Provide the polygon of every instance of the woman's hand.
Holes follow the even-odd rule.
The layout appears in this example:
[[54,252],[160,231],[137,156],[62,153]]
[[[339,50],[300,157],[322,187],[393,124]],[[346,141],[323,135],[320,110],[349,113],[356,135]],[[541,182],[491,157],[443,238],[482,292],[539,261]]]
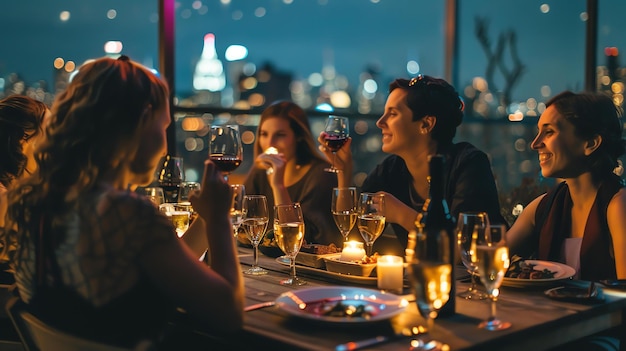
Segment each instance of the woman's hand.
[[207,159],[204,164],[204,172],[200,190],[194,190],[189,196],[190,201],[194,209],[206,223],[210,223],[216,220],[224,219],[228,220],[228,216],[233,200],[232,191],[229,185],[226,183],[222,174],[217,168],[213,162]]
[[255,166],[261,169],[265,169],[267,174],[269,183],[272,188],[284,186],[284,179],[285,169],[287,161],[282,153],[272,154],[263,153],[258,156],[255,160]]
[[409,231],[413,230],[415,226],[415,220],[417,216],[417,211],[408,206],[394,196],[386,192],[376,192],[381,193],[385,195],[385,218],[386,222],[400,224],[405,230]]

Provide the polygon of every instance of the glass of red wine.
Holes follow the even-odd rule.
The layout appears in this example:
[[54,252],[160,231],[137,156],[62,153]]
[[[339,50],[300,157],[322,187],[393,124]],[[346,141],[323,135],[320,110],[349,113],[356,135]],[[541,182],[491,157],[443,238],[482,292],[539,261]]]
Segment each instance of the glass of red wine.
[[223,173],[226,181],[228,180],[228,174],[229,174],[240,166],[243,158],[243,148],[238,125],[226,125],[222,126],[212,126],[210,131],[209,140],[209,158],[215,163],[217,168]]
[[330,115],[327,120],[324,130],[325,134],[324,135],[325,146],[333,152],[333,161],[331,167],[325,169],[325,171],[335,173],[341,172],[341,170],[335,167],[336,152],[345,144],[349,135],[349,122],[347,117],[345,117]]

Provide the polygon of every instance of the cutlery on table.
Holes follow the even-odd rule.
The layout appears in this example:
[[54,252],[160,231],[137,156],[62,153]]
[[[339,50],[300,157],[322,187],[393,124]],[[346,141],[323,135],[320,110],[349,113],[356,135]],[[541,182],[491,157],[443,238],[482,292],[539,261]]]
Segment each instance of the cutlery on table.
[[[424,335],[427,331],[426,327],[421,326],[409,328],[404,328],[400,331],[392,335],[381,335],[371,338],[340,344],[335,347],[335,351],[352,351],[392,341],[403,338],[408,338],[419,335]],[[424,348],[424,350],[431,350],[435,345],[430,342],[425,342],[416,338],[415,342],[419,342],[420,346]]]
[[275,301],[267,301],[265,302],[254,304],[244,307],[244,312],[246,312],[264,308],[273,306],[276,304]]

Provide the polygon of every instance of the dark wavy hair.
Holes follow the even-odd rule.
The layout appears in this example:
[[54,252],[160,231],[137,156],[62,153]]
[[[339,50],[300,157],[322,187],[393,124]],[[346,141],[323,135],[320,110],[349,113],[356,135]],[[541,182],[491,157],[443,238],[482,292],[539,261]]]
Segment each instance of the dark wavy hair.
[[419,120],[426,116],[432,116],[436,118],[436,122],[432,132],[432,136],[439,146],[446,146],[450,144],[456,133],[456,129],[462,122],[464,114],[464,104],[454,87],[444,80],[426,75],[419,75],[410,80],[399,78],[390,83],[389,88],[389,94],[396,89],[400,89],[407,92],[406,101],[407,105],[412,112],[414,121]]
[[557,111],[561,115],[574,126],[575,135],[585,140],[590,139],[597,135],[602,136],[602,141],[598,149],[588,157],[589,166],[594,179],[599,180],[611,174],[618,165],[618,158],[626,152],[626,141],[622,139],[623,125],[622,117],[623,113],[622,108],[616,105],[610,97],[604,94],[587,92],[579,93],[574,93],[570,91],[564,91],[553,97],[546,103],[546,107],[554,106]]
[[294,103],[289,101],[281,100],[274,102],[264,109],[261,115],[256,135],[256,140],[254,148],[254,155],[255,159],[259,155],[265,151],[261,149],[259,139],[262,123],[269,118],[281,118],[287,120],[296,137],[296,161],[298,165],[304,165],[309,163],[314,159],[325,160],[319,153],[314,139],[312,135],[308,118],[305,112],[301,107]]
[[[152,142],[138,137],[148,122],[156,118],[154,112],[167,106],[169,91],[167,84],[148,69],[122,55],[119,59],[103,58],[87,62],[81,66],[63,93],[59,94],[51,109],[51,120],[45,131],[46,137],[34,155],[39,168],[29,178],[17,182],[9,192],[9,205],[7,221],[11,228],[17,228],[16,239],[19,245],[16,257],[20,257],[26,242],[36,233],[43,214],[53,226],[75,207],[79,196],[92,190],[107,172],[118,172],[131,163],[141,143]],[[63,238],[54,238],[56,243]]]
[[23,152],[23,142],[43,132],[42,127],[43,120],[48,108],[45,103],[23,95],[12,95],[1,100],[0,101],[0,182],[6,189],[16,179],[24,173],[27,159]]

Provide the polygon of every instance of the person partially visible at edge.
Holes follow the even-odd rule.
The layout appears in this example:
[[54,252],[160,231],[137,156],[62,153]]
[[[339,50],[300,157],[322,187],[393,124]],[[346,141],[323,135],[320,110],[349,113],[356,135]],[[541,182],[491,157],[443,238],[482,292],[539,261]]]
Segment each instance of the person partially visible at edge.
[[[30,311],[50,325],[83,337],[130,348],[141,340],[151,340],[158,345],[166,344],[178,329],[170,323],[178,316],[177,308],[182,308],[191,319],[208,329],[223,333],[240,330],[243,322],[244,287],[228,216],[232,193],[213,163],[205,160],[202,189],[192,194],[190,199],[204,226],[213,262],[210,267],[203,264],[177,236],[174,226],[149,199],[133,192],[134,187],[150,183],[160,158],[166,154],[166,130],[170,122],[167,84],[146,68],[122,55],[119,59],[103,58],[85,63],[53,104],[51,121],[46,131],[46,137],[35,155],[38,167],[32,175],[17,184],[9,192],[8,223],[17,229],[15,241],[19,243],[14,262],[16,282],[19,295]],[[188,350],[189,339],[181,338],[172,344]]]
[[[424,204],[429,195],[429,156],[436,154],[445,154],[444,195],[455,221],[461,211],[486,211],[492,223],[507,223],[501,214],[496,184],[487,155],[468,142],[453,143],[457,127],[462,123],[464,104],[455,89],[444,80],[425,75],[420,75],[410,80],[398,78],[391,83],[383,115],[376,122],[382,133],[382,151],[389,154],[367,177],[360,188],[364,192],[385,192],[386,221],[391,223],[399,244],[394,248],[385,248],[403,256],[407,243],[408,231],[414,230],[416,218],[422,213]],[[337,153],[336,165],[344,170],[338,174],[338,186],[351,186],[353,163],[350,138]],[[330,160],[333,154],[323,146],[323,132],[319,136],[320,148]]]
[[626,217],[626,193],[623,180],[613,172],[619,166],[618,159],[625,151],[625,142],[622,138],[622,110],[606,95],[594,93],[576,93],[565,91],[555,96],[546,103],[547,108],[538,120],[538,133],[530,146],[538,152],[541,170],[544,177],[559,178],[562,182],[546,194],[540,195],[525,208],[508,232],[508,239],[511,253],[527,258],[534,257],[539,259],[562,262],[576,269],[576,278],[595,281],[606,279],[626,279],[626,227],[623,222]]
[[7,207],[6,192],[14,180],[30,174],[35,170],[36,164],[33,156],[35,148],[43,135],[43,128],[45,120],[49,118],[50,112],[45,103],[23,95],[12,95],[0,100],[0,203],[0,227],[4,227],[4,219]]
[[[333,243],[339,246],[344,240],[334,222],[331,211],[332,190],[338,183],[334,175],[323,170],[330,166],[317,149],[305,111],[295,103],[287,101],[277,101],[268,106],[262,113],[257,131],[254,147],[254,166],[250,171],[244,183],[247,194],[261,194],[267,197],[271,221],[274,205],[295,203],[301,203],[305,224],[305,239],[307,243],[328,244]],[[270,148],[274,148],[275,152],[266,152]]]

